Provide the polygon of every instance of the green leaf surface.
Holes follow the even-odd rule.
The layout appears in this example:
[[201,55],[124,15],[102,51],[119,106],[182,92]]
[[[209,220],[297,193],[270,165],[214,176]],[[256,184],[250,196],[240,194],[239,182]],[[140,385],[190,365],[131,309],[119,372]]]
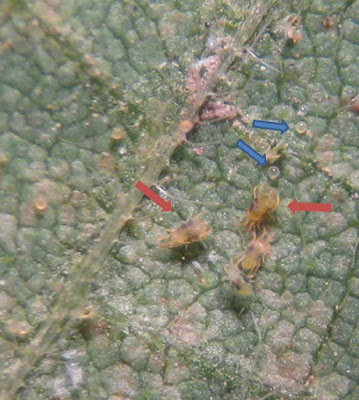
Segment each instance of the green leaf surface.
[[[130,399],[197,400],[283,399],[354,400],[359,398],[359,301],[358,242],[359,142],[357,109],[359,41],[359,5],[357,1],[311,0],[293,3],[279,0],[134,1],[6,0],[0,6],[0,399]],[[252,188],[265,180],[280,193],[281,203],[268,227],[275,236],[273,248],[254,281],[254,296],[238,297],[224,278],[228,261],[245,249],[251,238],[240,223],[250,202]],[[214,231],[205,242],[175,249],[158,248],[158,237],[200,211]],[[241,138],[262,154],[281,140],[288,146],[274,163],[281,173],[275,178],[268,165],[260,168],[234,145]],[[198,121],[209,100],[229,102],[243,111],[236,118]],[[291,213],[286,207],[295,196],[298,201],[332,203],[332,213]],[[133,186],[139,179],[172,203],[173,211],[165,213]],[[279,132],[254,130],[244,122],[256,119],[287,122],[291,129],[280,138]]]

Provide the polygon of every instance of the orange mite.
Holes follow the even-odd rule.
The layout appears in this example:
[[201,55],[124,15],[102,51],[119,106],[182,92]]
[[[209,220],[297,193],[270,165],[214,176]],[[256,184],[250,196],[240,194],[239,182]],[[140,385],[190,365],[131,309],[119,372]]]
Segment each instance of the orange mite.
[[251,232],[256,228],[262,224],[265,219],[278,207],[279,203],[279,197],[277,193],[274,189],[269,187],[265,182],[255,187],[252,191],[252,200],[249,208],[246,213],[244,218],[243,225],[246,226],[248,231]]
[[359,110],[359,95],[358,95],[353,98],[352,98],[347,107],[352,111],[357,112],[358,114]]
[[164,242],[159,245],[160,248],[173,248],[192,243],[201,241],[205,239],[212,231],[209,225],[206,221],[199,218],[193,218],[185,222],[178,227],[173,229],[168,230],[168,234],[163,236],[158,239]]
[[249,244],[246,250],[240,255],[238,260],[243,270],[249,270],[249,277],[253,277],[255,273],[258,269],[265,258],[270,252],[272,247],[271,247],[270,243],[273,238],[273,234],[268,235],[265,229],[258,238],[254,238]]

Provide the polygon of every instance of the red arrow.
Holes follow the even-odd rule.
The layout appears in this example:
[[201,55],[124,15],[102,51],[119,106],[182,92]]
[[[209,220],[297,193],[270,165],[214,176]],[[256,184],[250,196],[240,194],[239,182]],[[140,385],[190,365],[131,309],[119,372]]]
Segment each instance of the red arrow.
[[147,186],[142,182],[138,181],[135,186],[136,188],[162,208],[162,212],[170,211],[172,210],[171,201],[166,201],[154,192]]
[[324,203],[307,203],[297,202],[295,198],[291,203],[289,203],[287,207],[290,209],[293,214],[295,214],[297,210],[298,211],[320,212],[331,212],[332,210],[332,204]]

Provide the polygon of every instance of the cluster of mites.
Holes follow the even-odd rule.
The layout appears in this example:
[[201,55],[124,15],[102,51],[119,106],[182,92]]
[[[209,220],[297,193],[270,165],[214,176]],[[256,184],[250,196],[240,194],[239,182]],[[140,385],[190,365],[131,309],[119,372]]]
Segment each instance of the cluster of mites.
[[[228,280],[235,291],[243,295],[251,295],[253,291],[251,282],[266,256],[270,253],[271,247],[270,243],[273,238],[272,234],[268,233],[264,225],[266,221],[271,214],[279,205],[279,197],[277,192],[264,183],[253,188],[251,204],[246,212],[244,220],[242,224],[246,227],[247,231],[253,235],[252,239],[245,250],[232,259],[229,266],[225,268],[226,274],[226,280]],[[178,227],[173,229],[168,230],[168,234],[160,237],[160,248],[173,248],[204,240],[212,231],[208,223],[199,217],[190,219]]]

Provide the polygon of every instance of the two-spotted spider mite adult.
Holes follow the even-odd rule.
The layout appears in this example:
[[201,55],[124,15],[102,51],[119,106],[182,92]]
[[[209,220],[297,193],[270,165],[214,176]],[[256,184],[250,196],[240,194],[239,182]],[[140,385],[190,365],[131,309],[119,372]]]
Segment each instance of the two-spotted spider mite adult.
[[207,238],[207,237],[212,231],[207,221],[204,220],[198,217],[194,217],[196,218],[191,218],[176,228],[167,230],[168,234],[159,237],[158,239],[162,242],[159,246],[161,248],[173,248],[192,243],[202,241]]
[[273,234],[268,234],[265,229],[264,229],[260,236],[256,237],[254,236],[253,240],[249,244],[245,251],[242,252],[238,257],[238,263],[242,269],[246,271],[246,275],[250,278],[253,278],[255,274],[267,255],[271,252],[271,242],[274,236]]
[[250,232],[256,231],[256,228],[261,227],[263,223],[269,216],[279,205],[279,197],[275,189],[269,187],[266,183],[263,183],[253,188],[252,193],[252,200],[250,206],[245,215],[244,219],[243,224],[247,229]]
[[228,281],[235,292],[244,296],[249,296],[253,294],[253,289],[252,284],[247,276],[240,269],[238,265],[238,261],[232,259],[229,266],[225,268],[226,276],[224,279]]

